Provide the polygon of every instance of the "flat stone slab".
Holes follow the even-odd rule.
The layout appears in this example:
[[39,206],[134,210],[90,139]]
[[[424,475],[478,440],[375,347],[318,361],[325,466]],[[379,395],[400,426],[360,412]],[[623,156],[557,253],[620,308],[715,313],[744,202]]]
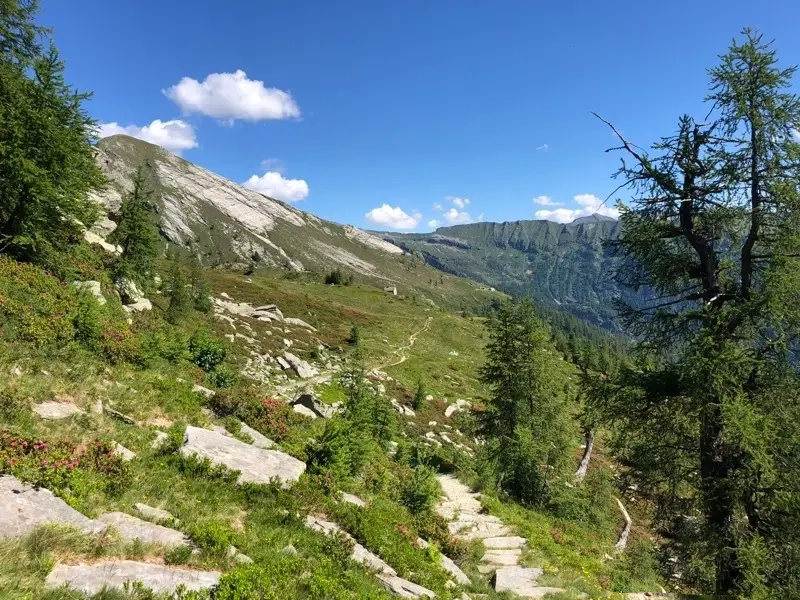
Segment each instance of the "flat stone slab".
[[537,582],[539,577],[543,574],[543,570],[536,568],[510,567],[501,567],[495,570],[494,581],[495,589],[498,593],[508,591],[512,592],[524,598],[542,598],[547,594],[564,592],[563,589],[544,586],[539,586]]
[[40,417],[47,420],[58,420],[65,419],[78,414],[82,414],[84,412],[74,404],[52,400],[38,404],[32,405],[32,410]]
[[498,566],[517,566],[521,555],[521,549],[505,549],[503,550],[490,550],[486,551],[481,559],[482,563]]
[[239,483],[267,484],[275,478],[287,487],[299,479],[306,467],[305,463],[282,452],[259,448],[236,439],[207,430],[187,425],[184,444],[179,452],[185,456],[195,455],[201,458],[208,458],[214,465],[223,465],[230,469],[240,471]]
[[114,512],[101,515],[97,520],[115,529],[123,540],[130,541],[139,540],[145,543],[158,545],[168,548],[172,548],[189,545],[189,540],[182,532],[149,522],[121,512]]
[[241,433],[248,435],[253,441],[252,445],[257,448],[268,449],[275,445],[273,441],[246,424],[242,422],[240,429]]
[[134,506],[135,510],[143,517],[153,522],[176,521],[176,520],[172,514],[165,510],[152,507],[142,503],[136,503]]
[[347,503],[355,505],[355,506],[364,507],[366,506],[366,503],[360,498],[354,495],[345,492],[341,492],[341,500]]
[[384,561],[357,542],[346,532],[341,529],[337,524],[314,516],[308,515],[305,522],[306,527],[327,535],[331,535],[335,533],[341,533],[354,543],[351,558],[355,561],[363,564],[382,573],[396,576],[396,571]]
[[527,545],[527,539],[517,536],[503,536],[505,537],[483,538],[483,546],[488,550],[510,549],[521,548]]
[[97,594],[104,588],[123,589],[126,583],[140,582],[146,588],[158,593],[174,593],[180,584],[190,591],[199,591],[217,586],[221,573],[213,571],[205,571],[187,570],[163,565],[124,560],[73,565],[57,565],[48,575],[44,583],[51,588],[56,588],[64,585],[87,594]]
[[383,573],[377,576],[382,585],[388,590],[401,598],[405,598],[417,600],[424,597],[431,598],[435,598],[435,593],[426,588],[395,575],[390,575]]
[[136,454],[122,445],[114,441],[114,450],[115,454],[119,456],[123,461],[128,462],[136,458]]
[[72,526],[85,533],[98,533],[107,528],[105,524],[90,519],[72,508],[61,499],[53,495],[49,490],[42,488],[36,489],[12,476],[0,476],[0,538],[14,538],[23,537],[31,533],[38,527],[48,523]]

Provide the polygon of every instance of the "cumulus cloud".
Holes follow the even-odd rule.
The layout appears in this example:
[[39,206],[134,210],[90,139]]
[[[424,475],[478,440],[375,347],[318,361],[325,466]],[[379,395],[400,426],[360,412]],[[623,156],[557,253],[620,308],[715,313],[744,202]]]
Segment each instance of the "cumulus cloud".
[[611,217],[615,219],[619,217],[619,212],[616,208],[607,206],[597,197],[592,194],[581,194],[574,196],[573,200],[580,208],[571,209],[569,208],[560,208],[553,210],[539,210],[535,212],[535,218],[554,221],[561,223],[568,223],[580,217],[589,216],[596,213],[605,216]]
[[434,229],[438,227],[439,223],[436,219],[432,219],[427,223],[428,227]]
[[230,121],[238,120],[258,121],[272,119],[283,119],[299,117],[301,113],[291,94],[277,88],[266,87],[263,81],[249,79],[243,69],[232,73],[211,73],[201,82],[189,77],[182,78],[178,84],[163,90],[164,94],[175,103],[187,114],[201,114],[218,119]]
[[462,209],[466,206],[470,204],[470,200],[466,198],[454,197],[448,197],[447,199],[451,201],[457,208]]
[[432,210],[439,212],[443,211],[443,207],[441,203],[434,203],[432,208],[434,209]]
[[274,171],[269,171],[261,176],[253,175],[246,181],[242,185],[247,188],[267,196],[273,198],[287,202],[296,202],[305,199],[309,193],[309,187],[306,181],[301,179],[289,179],[284,177],[281,173]]
[[465,211],[460,211],[454,207],[453,207],[444,212],[442,216],[445,222],[451,225],[463,224],[472,222],[473,220],[469,213]]
[[97,134],[99,138],[103,138],[118,134],[122,134],[137,138],[150,143],[156,144],[173,153],[179,154],[184,150],[195,148],[198,146],[194,129],[191,125],[181,120],[175,120],[163,121],[156,119],[149,124],[141,127],[134,125],[122,126],[116,122],[99,124]]
[[533,203],[540,206],[562,206],[562,203],[555,202],[549,197],[545,195],[541,195],[534,198],[532,200]]
[[414,229],[418,224],[422,217],[420,213],[415,211],[410,215],[399,207],[393,207],[388,204],[384,204],[381,206],[373,209],[366,213],[365,218],[373,224],[391,229],[404,230]]

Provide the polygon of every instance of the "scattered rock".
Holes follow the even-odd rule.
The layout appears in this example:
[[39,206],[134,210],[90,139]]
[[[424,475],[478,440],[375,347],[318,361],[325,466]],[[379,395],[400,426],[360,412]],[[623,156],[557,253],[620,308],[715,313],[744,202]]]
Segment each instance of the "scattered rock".
[[415,412],[409,407],[400,403],[400,402],[393,398],[390,402],[397,412],[406,416],[412,417],[416,416]]
[[276,360],[283,370],[287,370],[291,368],[291,366],[283,357],[279,356]]
[[284,360],[288,363],[298,376],[303,379],[308,379],[319,374],[317,370],[313,368],[305,361],[293,354],[286,351],[283,355]]
[[33,532],[37,527],[49,523],[53,523],[72,526],[85,533],[98,533],[105,529],[104,524],[86,517],[66,504],[63,500],[55,496],[47,489],[34,487],[23,483],[14,476],[6,475],[0,477],[0,534],[0,538],[16,538],[23,537]]
[[126,312],[137,312],[148,311],[152,310],[152,304],[150,300],[146,298],[143,298],[136,302],[129,304],[124,305],[123,308]]
[[102,292],[101,286],[100,282],[92,280],[87,281],[74,281],[73,286],[77,289],[93,296],[100,305],[105,305],[107,301]]
[[459,399],[454,403],[449,405],[445,410],[445,416],[449,418],[456,412],[466,409],[471,408],[471,403],[463,399]]
[[136,503],[134,506],[135,510],[143,517],[153,522],[170,522],[177,523],[177,521],[172,514],[165,510],[152,507],[142,503]]
[[22,376],[23,372],[22,371],[19,367],[15,365],[10,371],[10,374],[13,376],[18,377]]
[[224,436],[211,431],[187,425],[184,444],[180,450],[181,454],[185,456],[197,455],[202,458],[207,458],[214,464],[219,464],[240,472],[239,483],[249,482],[263,484],[269,483],[273,479],[279,480],[285,487],[296,481],[305,470],[306,464],[297,459],[279,451],[262,449],[233,438]]
[[53,400],[37,404],[32,405],[32,409],[40,418],[48,420],[58,420],[65,419],[78,414],[83,414],[83,411],[74,404],[70,402],[64,402]]
[[271,440],[256,430],[241,422],[241,433],[248,435],[253,440],[252,445],[257,448],[266,449],[270,448],[276,444]]
[[313,332],[318,331],[314,327],[299,318],[288,317],[283,320],[287,324],[305,328]]
[[146,588],[158,593],[174,593],[179,586],[184,586],[187,591],[198,591],[212,588],[218,584],[221,573],[213,571],[202,571],[183,569],[163,565],[126,560],[120,561],[103,561],[90,564],[66,565],[57,565],[48,575],[44,583],[51,588],[57,588],[64,585],[90,595],[97,594],[105,588],[113,588],[121,590],[128,584],[139,582]]
[[282,550],[284,553],[296,556],[298,555],[296,548],[291,544],[286,545]]
[[103,403],[102,399],[98,399],[91,405],[90,409],[92,413],[102,415],[103,413]]
[[156,449],[160,448],[163,444],[167,442],[169,436],[165,432],[159,431],[154,431],[155,436],[153,440],[150,445],[151,448]]
[[98,245],[105,251],[111,254],[120,255],[123,250],[121,246],[116,246],[107,242],[100,236],[90,231],[84,231],[83,234],[84,240],[91,245]]
[[116,288],[124,304],[134,304],[145,298],[144,294],[135,282],[128,278],[122,278],[116,282]]
[[194,384],[192,390],[193,392],[202,394],[204,396],[209,399],[215,395],[215,391],[205,387],[198,384]]
[[104,413],[112,417],[131,425],[136,425],[136,421],[131,417],[109,407],[105,406],[104,409]]
[[403,598],[407,598],[418,599],[424,597],[435,598],[435,593],[424,587],[394,575],[389,575],[385,573],[380,573],[377,577],[384,587],[393,593]]
[[315,417],[330,418],[337,414],[341,409],[340,404],[329,405],[324,403],[311,394],[306,394],[301,395],[292,402],[292,407],[302,406],[313,412]]
[[135,453],[116,442],[113,442],[115,447],[114,451],[124,462],[128,462],[132,460],[136,457]]
[[365,507],[366,503],[361,499],[355,495],[344,492],[341,492],[340,496],[341,496],[342,501],[361,507]]
[[121,512],[113,512],[99,516],[98,520],[115,529],[122,539],[131,542],[137,539],[144,543],[153,544],[169,548],[189,545],[189,540],[182,532],[143,520]]
[[517,566],[521,555],[521,550],[517,548],[511,549],[487,550],[481,559],[481,562],[489,565],[498,566]]
[[250,564],[254,562],[250,557],[242,553],[234,546],[230,546],[227,554],[229,558],[231,558],[236,562],[242,564]]

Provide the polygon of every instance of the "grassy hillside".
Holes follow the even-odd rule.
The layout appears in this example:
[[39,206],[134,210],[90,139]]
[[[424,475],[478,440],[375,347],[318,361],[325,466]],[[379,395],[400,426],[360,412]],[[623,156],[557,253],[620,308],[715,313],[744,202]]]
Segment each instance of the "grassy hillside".
[[[468,546],[456,543],[438,515],[409,509],[408,500],[419,460],[472,481],[480,448],[472,437],[474,418],[464,410],[447,418],[444,409],[460,398],[479,406],[486,392],[478,378],[485,338],[484,319],[434,307],[417,296],[395,297],[369,285],[329,286],[310,275],[265,272],[252,275],[220,270],[207,271],[215,298],[258,305],[277,304],[287,317],[299,318],[317,329],[233,316],[223,311],[209,314],[193,312],[177,326],[164,323],[165,297],[152,293],[154,311],[125,316],[108,280],[91,260],[69,276],[99,278],[108,303],[100,309],[66,282],[35,268],[4,259],[0,271],[0,373],[0,404],[4,434],[0,470],[49,488],[90,518],[112,510],[127,512],[138,502],[170,511],[198,550],[194,555],[107,537],[100,540],[50,526],[21,541],[0,541],[0,598],[80,598],[44,589],[43,580],[53,564],[121,557],[223,570],[220,598],[241,598],[223,590],[254,590],[269,580],[270,598],[392,598],[363,567],[347,559],[346,543],[319,535],[302,525],[305,514],[323,514],[345,526],[366,548],[377,553],[402,575],[433,590],[439,598],[460,598],[463,591],[499,598],[477,569],[483,552],[479,541]],[[366,357],[367,383],[380,398],[409,406],[420,378],[431,398],[412,416],[393,416],[392,438],[399,446],[394,456],[376,442],[367,447],[370,458],[355,476],[336,476],[312,468],[322,442],[330,435],[328,421],[308,419],[278,406],[272,413],[250,412],[246,423],[276,440],[278,448],[312,465],[293,488],[234,484],[235,474],[175,454],[186,425],[226,427],[236,435],[237,419],[220,413],[223,409],[259,406],[245,400],[295,395],[310,387],[323,402],[341,401],[347,392],[338,374],[351,369],[353,349],[347,338],[357,325]],[[635,554],[621,560],[608,560],[619,526],[608,465],[598,460],[584,485],[564,491],[552,508],[532,511],[486,492],[486,509],[520,528],[531,544],[523,564],[545,568],[547,583],[567,589],[559,598],[609,598],[613,591],[651,590],[657,582],[645,530],[634,537]],[[237,374],[230,382],[216,379],[192,362],[187,343],[199,328],[221,343],[228,353],[221,367],[236,375],[253,357],[278,356],[288,348],[325,373],[327,364],[335,366],[328,381],[305,381],[275,369],[259,382]],[[11,458],[21,443],[90,447],[94,440],[111,449],[117,442],[137,455],[127,464],[113,459],[102,469],[82,463],[70,471]],[[474,583],[466,588],[450,585],[434,551],[420,550],[415,541],[421,535],[458,562]],[[54,399],[76,405],[83,413],[58,422],[39,419],[31,407]],[[356,494],[369,503],[363,510],[339,502],[340,490]],[[255,561],[241,566],[226,551],[232,545]],[[150,447],[158,430],[170,438],[160,450]],[[213,400],[193,390],[196,383],[217,392]],[[575,369],[564,360],[562,377],[568,386]],[[102,598],[151,598],[136,591]],[[580,434],[575,428],[576,462]]]

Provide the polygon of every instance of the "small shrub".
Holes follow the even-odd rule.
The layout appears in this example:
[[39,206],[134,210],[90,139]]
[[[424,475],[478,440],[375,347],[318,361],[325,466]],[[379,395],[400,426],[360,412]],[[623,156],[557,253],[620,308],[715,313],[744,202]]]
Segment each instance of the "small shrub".
[[223,342],[215,338],[210,334],[203,330],[197,330],[189,341],[189,351],[191,361],[205,371],[210,372],[223,362],[227,354],[227,350]]
[[325,278],[325,284],[330,285],[338,285],[347,286],[351,284],[353,280],[353,275],[350,273],[346,273],[341,269],[337,267],[337,268],[327,274]]
[[75,339],[79,341],[89,348],[92,349],[96,348],[103,332],[104,311],[95,298],[85,292],[78,295],[72,320],[75,331]]
[[357,345],[360,343],[361,337],[360,333],[360,329],[357,325],[353,325],[350,330],[349,336],[347,340],[349,344],[353,345]]
[[219,366],[206,375],[206,381],[211,385],[218,388],[231,388],[235,386],[238,381],[238,374],[229,368],[223,366]]
[[441,494],[441,489],[436,478],[436,472],[431,468],[422,464],[415,467],[410,480],[403,489],[401,495],[402,502],[409,510],[413,514],[430,513]]
[[164,558],[166,565],[183,565],[187,564],[191,557],[193,549],[189,546],[183,545],[171,549],[165,554]]
[[25,409],[27,405],[26,401],[7,391],[0,391],[0,416],[2,420],[8,422],[16,420]]
[[425,403],[426,391],[423,380],[419,378],[417,383],[417,387],[414,395],[412,405],[414,410],[418,411],[422,409]]
[[193,542],[202,550],[208,554],[214,556],[223,556],[227,554],[231,546],[234,545],[235,537],[235,533],[228,524],[217,520],[213,520],[196,524],[191,527],[188,533]]

